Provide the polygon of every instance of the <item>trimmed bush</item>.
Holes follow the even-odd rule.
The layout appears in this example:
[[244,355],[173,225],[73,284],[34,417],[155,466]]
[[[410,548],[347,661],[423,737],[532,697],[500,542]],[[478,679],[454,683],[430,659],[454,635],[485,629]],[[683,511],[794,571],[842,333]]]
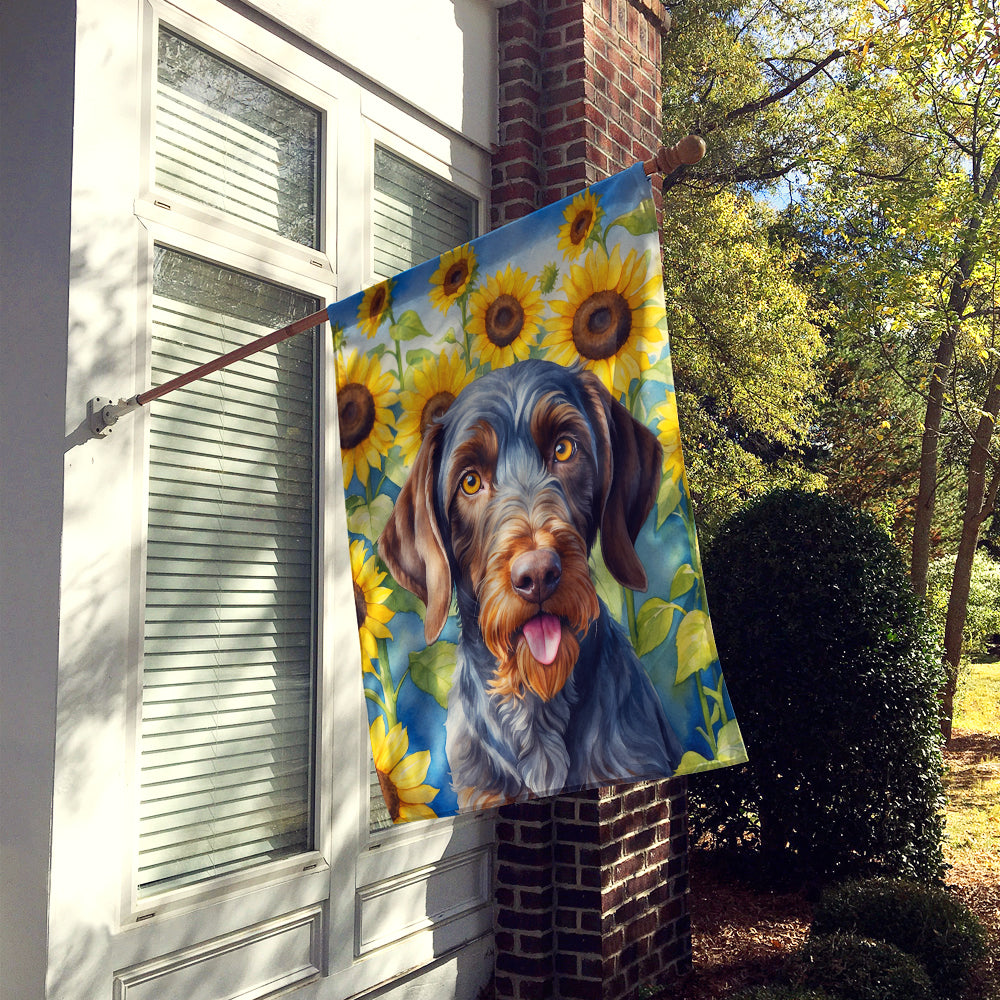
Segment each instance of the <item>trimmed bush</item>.
[[731,1000],[840,1000],[823,990],[815,989],[805,989],[798,987],[783,985],[770,985],[754,987],[740,992],[734,996]]
[[724,525],[706,553],[705,569],[717,647],[751,762],[690,783],[693,833],[713,835],[719,846],[749,849],[753,867],[777,875],[824,879],[881,874],[931,881],[943,875],[943,784],[937,694],[943,679],[939,650],[892,541],[869,517],[830,496],[780,489],[744,509]]
[[918,960],[890,944],[847,934],[835,934],[811,938],[792,967],[793,981],[806,988],[821,988],[836,996],[838,1000],[934,1000],[934,992],[928,975]]
[[829,888],[823,894],[815,909],[812,933],[816,935],[848,932],[890,943],[919,960],[926,970],[939,995],[945,997],[960,997],[972,970],[987,954],[987,940],[983,926],[967,907],[942,888],[922,886],[902,879],[873,879]]

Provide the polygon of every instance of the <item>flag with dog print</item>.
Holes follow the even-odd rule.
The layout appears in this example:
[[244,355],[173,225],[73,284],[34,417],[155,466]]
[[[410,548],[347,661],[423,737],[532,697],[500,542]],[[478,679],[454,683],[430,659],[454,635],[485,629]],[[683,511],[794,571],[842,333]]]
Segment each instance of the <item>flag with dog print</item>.
[[655,212],[649,182],[640,165],[329,307],[336,357],[338,415],[353,579],[374,772],[392,822],[422,819],[599,785],[699,772],[747,759],[716,653],[685,477],[669,353]]

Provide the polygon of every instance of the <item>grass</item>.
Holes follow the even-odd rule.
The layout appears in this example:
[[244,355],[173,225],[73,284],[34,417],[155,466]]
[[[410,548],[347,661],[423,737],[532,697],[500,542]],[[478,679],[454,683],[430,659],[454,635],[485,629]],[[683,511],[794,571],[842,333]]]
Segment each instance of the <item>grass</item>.
[[994,868],[1000,878],[1000,710],[1000,662],[975,664],[963,674],[956,702],[953,737],[948,749],[950,767],[947,782],[947,853],[949,862],[956,867],[972,862]]

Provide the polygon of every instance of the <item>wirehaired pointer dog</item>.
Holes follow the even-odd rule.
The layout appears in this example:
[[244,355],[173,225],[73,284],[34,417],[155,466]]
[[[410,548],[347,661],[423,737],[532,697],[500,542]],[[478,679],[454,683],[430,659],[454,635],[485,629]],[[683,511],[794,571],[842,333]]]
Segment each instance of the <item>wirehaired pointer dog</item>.
[[630,415],[592,373],[532,359],[490,373],[471,383],[438,421],[426,428],[417,458],[379,541],[379,552],[394,578],[426,603],[425,635],[432,643],[444,627],[455,585],[461,628],[456,671],[448,702],[446,751],[460,806],[475,808],[632,777],[670,775],[683,751],[626,633],[597,597],[587,557],[599,531],[604,562],[620,584],[645,591],[648,579],[633,544],[657,496],[663,451],[655,435]]

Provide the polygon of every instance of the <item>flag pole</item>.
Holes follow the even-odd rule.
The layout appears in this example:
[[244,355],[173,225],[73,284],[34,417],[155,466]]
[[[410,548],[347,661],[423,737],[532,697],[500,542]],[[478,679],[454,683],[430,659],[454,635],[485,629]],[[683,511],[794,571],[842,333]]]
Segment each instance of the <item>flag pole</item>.
[[[190,383],[317,326],[327,319],[328,314],[325,308],[271,333],[267,334],[157,386],[116,402],[104,397],[94,397],[87,402],[88,424],[94,437],[105,437],[120,417],[146,404]],[[647,176],[656,173],[667,175],[683,165],[693,165],[701,160],[706,150],[705,140],[695,135],[689,135],[670,147],[661,146],[653,157],[643,162],[643,169]]]

